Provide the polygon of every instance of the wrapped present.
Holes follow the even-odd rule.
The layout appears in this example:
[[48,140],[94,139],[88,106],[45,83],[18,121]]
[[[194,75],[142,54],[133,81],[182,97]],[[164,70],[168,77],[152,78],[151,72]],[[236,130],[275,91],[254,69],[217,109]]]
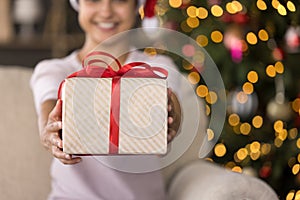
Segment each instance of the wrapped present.
[[[121,66],[117,60],[119,70],[115,71],[109,66],[102,68],[98,66],[93,66],[93,63],[102,61],[98,59],[92,59],[83,70],[76,72],[68,77],[61,85],[59,92],[59,98],[61,98],[63,103],[62,112],[62,129],[63,151],[69,154],[165,154],[167,150],[167,82],[166,84],[167,71],[161,68],[153,67],[141,62],[136,62]],[[111,55],[101,52],[94,52],[89,55],[103,55],[112,57]]]

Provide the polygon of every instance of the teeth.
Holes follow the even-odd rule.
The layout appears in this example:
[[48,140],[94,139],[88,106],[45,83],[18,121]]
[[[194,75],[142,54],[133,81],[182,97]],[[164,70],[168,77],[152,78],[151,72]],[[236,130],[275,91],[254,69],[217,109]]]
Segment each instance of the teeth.
[[114,23],[100,22],[102,23],[98,23],[98,25],[99,27],[107,29],[112,28],[114,27]]

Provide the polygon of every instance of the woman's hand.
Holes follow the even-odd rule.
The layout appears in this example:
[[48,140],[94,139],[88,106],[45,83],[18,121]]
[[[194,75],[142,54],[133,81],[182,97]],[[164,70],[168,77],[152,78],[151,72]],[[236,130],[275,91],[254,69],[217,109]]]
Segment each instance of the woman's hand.
[[62,146],[62,141],[60,137],[60,132],[62,128],[62,118],[61,114],[62,102],[61,100],[58,100],[55,106],[51,112],[49,114],[48,118],[47,123],[42,130],[40,137],[41,142],[46,149],[55,157],[59,159],[63,164],[73,164],[77,163],[81,161],[81,157],[72,158],[72,156],[63,152],[62,150],[63,144]]
[[167,139],[168,143],[172,141],[176,135],[179,129],[181,121],[181,110],[179,102],[176,96],[169,87],[168,90],[168,134]]

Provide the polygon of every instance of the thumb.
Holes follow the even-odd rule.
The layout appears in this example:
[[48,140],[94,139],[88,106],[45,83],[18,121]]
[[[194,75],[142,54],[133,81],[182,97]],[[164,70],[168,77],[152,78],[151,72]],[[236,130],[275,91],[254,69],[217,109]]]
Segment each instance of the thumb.
[[62,119],[62,100],[60,99],[58,99],[55,106],[51,112],[50,111],[49,118],[50,118],[56,121],[61,121]]

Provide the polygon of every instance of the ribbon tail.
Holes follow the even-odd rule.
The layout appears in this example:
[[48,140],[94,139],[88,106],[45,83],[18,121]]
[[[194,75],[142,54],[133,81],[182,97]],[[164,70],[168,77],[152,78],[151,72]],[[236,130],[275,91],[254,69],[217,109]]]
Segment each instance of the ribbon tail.
[[114,77],[112,80],[112,91],[111,100],[110,119],[110,135],[109,142],[110,140],[109,147],[109,153],[112,154],[118,154],[119,142],[119,126],[120,106],[120,77]]

